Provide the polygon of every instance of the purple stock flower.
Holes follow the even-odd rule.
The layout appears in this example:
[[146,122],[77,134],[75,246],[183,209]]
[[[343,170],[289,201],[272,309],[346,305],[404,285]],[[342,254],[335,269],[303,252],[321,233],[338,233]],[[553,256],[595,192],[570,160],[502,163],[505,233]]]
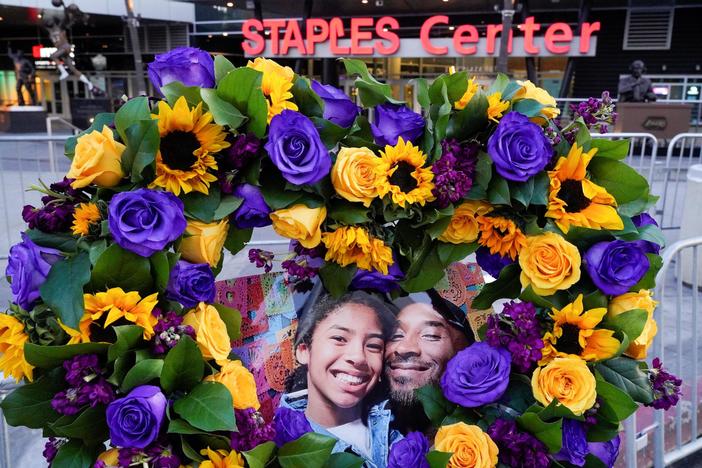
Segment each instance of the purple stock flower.
[[588,443],[588,447],[589,453],[598,458],[609,468],[613,468],[619,454],[620,444],[620,436],[618,435],[609,441],[605,442],[592,442]]
[[653,392],[653,401],[646,405],[658,409],[668,410],[677,404],[682,393],[681,388],[682,380],[664,369],[659,358],[655,358],[652,363],[653,367],[649,369],[649,378]]
[[324,119],[328,120],[337,125],[345,128],[350,127],[353,123],[356,117],[360,112],[360,107],[355,104],[343,91],[331,85],[324,85],[312,79],[311,86],[312,90],[324,101],[324,111],[323,115]]
[[433,193],[440,208],[446,207],[450,204],[456,202],[468,193],[473,183],[474,172],[477,161],[478,146],[470,143],[462,145],[455,139],[447,139],[442,141],[442,156],[432,167],[432,171],[435,175]]
[[49,437],[46,443],[42,454],[47,462],[48,465],[50,466],[53,460],[56,456],[59,448],[62,444],[60,440],[54,437]]
[[159,308],[155,308],[152,313],[158,320],[154,327],[153,352],[156,354],[164,354],[169,350],[177,345],[180,339],[184,336],[188,336],[194,340],[196,335],[194,329],[189,325],[182,325],[183,317],[178,315],[173,311],[168,311],[165,315]]
[[395,255],[393,255],[394,262],[388,269],[388,274],[386,275],[374,269],[372,270],[358,269],[351,282],[350,289],[368,290],[372,290],[384,293],[388,293],[400,287],[398,282],[404,279],[404,275],[398,263]]
[[92,376],[99,375],[101,372],[98,356],[95,354],[86,354],[82,355],[78,355],[63,362],[63,367],[66,372],[65,379],[68,384],[74,387],[77,387],[83,384],[86,380],[86,378],[90,379]]
[[25,205],[22,211],[23,220],[28,223],[29,229],[37,229],[47,233],[65,232],[71,228],[73,221],[73,214],[76,208],[73,204],[56,201],[50,202],[39,208],[29,205]]
[[261,414],[253,408],[242,409],[235,409],[235,415],[237,426],[237,431],[231,433],[231,447],[239,452],[250,450],[257,446],[273,439],[275,435],[275,431],[271,424],[265,422]]
[[551,145],[540,126],[529,121],[527,117],[517,112],[508,112],[500,121],[495,131],[488,140],[488,153],[494,163],[497,173],[506,179],[517,182],[524,182],[544,169],[551,159],[553,152]]
[[573,118],[581,117],[588,129],[596,129],[603,134],[608,132],[608,126],[615,123],[618,115],[614,110],[614,105],[608,91],[604,91],[600,99],[591,97],[586,101],[580,102],[577,104],[570,104],[569,107],[573,114]]
[[93,407],[99,404],[107,404],[115,400],[114,388],[104,377],[104,370],[100,365],[98,356],[94,354],[76,355],[62,363],[66,372],[65,381],[69,384],[69,388],[56,394],[50,403],[56,412],[67,415],[77,414],[88,404]]
[[25,310],[30,310],[40,297],[40,288],[45,281],[53,264],[62,258],[60,252],[56,249],[38,246],[23,232],[21,235],[22,241],[14,245],[10,249],[5,275],[10,278],[13,301]]
[[267,273],[271,271],[273,266],[272,262],[274,258],[274,253],[260,249],[250,249],[248,253],[248,257],[250,262],[255,264],[256,268],[264,268],[264,271]]
[[166,245],[174,241],[182,234],[186,227],[183,202],[172,193],[147,189],[140,189],[135,191],[118,193],[113,197],[109,206],[108,222],[110,231],[116,243],[121,247],[144,257],[149,257],[155,253],[164,249]]
[[172,82],[178,81],[187,86],[196,86],[206,88],[211,88],[215,86],[214,61],[209,53],[199,49],[190,47],[180,47],[163,54],[156,55],[153,62],[148,64],[148,73],[149,79],[155,88],[159,89]]
[[269,137],[265,147],[273,163],[281,172],[284,178],[289,182],[296,185],[314,184],[326,176],[331,168],[331,158],[321,139],[318,131],[311,120],[307,117],[300,113],[286,109],[272,118],[269,129]]
[[259,227],[264,227],[273,224],[269,216],[271,210],[265,201],[260,188],[250,184],[245,183],[236,187],[233,192],[234,195],[243,199],[242,204],[234,212],[231,217],[235,226],[240,229]]
[[419,431],[408,433],[404,439],[398,441],[391,446],[388,459],[388,468],[429,468],[430,466],[425,456],[429,451],[429,442],[425,436]]
[[423,135],[425,124],[423,117],[406,106],[402,105],[386,104],[375,106],[375,117],[374,121],[370,126],[376,144],[382,147],[388,145],[392,146],[396,145],[400,136],[406,142],[410,141],[415,142]]
[[142,385],[133,389],[126,397],[113,401],[107,408],[106,417],[112,443],[120,447],[142,448],[146,447],[154,441],[158,435],[165,413],[167,402],[166,398],[158,387],[150,385]]
[[644,252],[640,243],[616,240],[614,241],[605,241],[594,244],[584,255],[585,265],[590,277],[598,288],[605,294],[614,296],[624,294],[642,278],[649,269],[650,263]]
[[440,383],[444,395],[450,401],[465,407],[470,408],[492,403],[500,399],[507,389],[511,364],[511,355],[507,350],[500,347],[495,347],[483,342],[477,342],[460,351],[448,362]]
[[508,350],[512,357],[512,363],[519,372],[528,373],[542,357],[543,342],[541,329],[534,304],[527,302],[518,302],[511,301],[505,305],[501,314],[493,314],[488,317],[487,322],[486,342],[494,347],[502,346]]
[[273,423],[275,432],[275,436],[273,440],[278,448],[287,443],[295,440],[302,436],[306,433],[313,432],[312,428],[303,412],[284,407],[280,407],[275,410]]
[[175,454],[171,445],[166,441],[160,441],[158,440],[146,448],[122,448],[118,449],[118,462],[121,467],[140,466],[148,466],[154,468],[178,468],[182,466],[180,458]]
[[589,451],[586,436],[586,431],[584,426],[580,421],[564,418],[562,421],[562,448],[553,458],[566,461],[576,466],[584,466],[586,457]]
[[488,429],[488,433],[491,439],[495,442],[499,449],[499,460],[503,463],[512,468],[540,468],[548,466],[550,463],[546,446],[539,440],[529,433],[519,430],[515,421],[502,419],[497,419]]
[[512,260],[510,256],[501,256],[499,253],[491,254],[489,248],[482,246],[476,250],[476,261],[480,267],[494,278],[498,278],[501,271],[506,266],[516,262],[516,259]]
[[207,264],[194,264],[180,259],[173,268],[170,273],[168,285],[166,291],[166,298],[177,301],[186,308],[191,308],[196,306],[200,302],[205,302],[210,303],[214,301],[216,291],[215,284],[215,277],[209,265]]
[[220,160],[220,169],[229,170],[238,170],[243,168],[248,162],[256,157],[261,147],[261,142],[254,134],[248,133],[243,133],[233,137],[230,147],[222,153]]

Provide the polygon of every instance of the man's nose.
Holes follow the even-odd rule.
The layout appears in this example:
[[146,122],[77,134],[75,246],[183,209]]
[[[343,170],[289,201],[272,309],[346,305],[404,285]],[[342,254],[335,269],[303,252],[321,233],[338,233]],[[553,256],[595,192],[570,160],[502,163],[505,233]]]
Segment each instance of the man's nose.
[[400,355],[421,355],[421,349],[417,337],[409,336],[405,336],[398,341],[394,343],[394,352]]

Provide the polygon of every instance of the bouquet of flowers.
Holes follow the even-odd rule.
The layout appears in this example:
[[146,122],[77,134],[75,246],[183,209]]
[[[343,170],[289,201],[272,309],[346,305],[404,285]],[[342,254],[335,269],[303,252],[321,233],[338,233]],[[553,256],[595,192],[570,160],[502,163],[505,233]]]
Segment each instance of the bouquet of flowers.
[[[480,341],[458,354],[449,364],[439,386],[419,390],[426,412],[439,430],[433,444],[415,434],[394,445],[389,461],[418,460],[425,466],[524,466],[612,464],[618,447],[619,424],[643,403],[665,408],[676,401],[681,381],[643,360],[656,330],[651,294],[664,237],[646,211],[655,201],[644,178],[622,162],[629,142],[592,139],[583,117],[562,129],[552,120],[559,114],[552,96],[529,82],[515,82],[502,75],[486,89],[462,72],[416,82],[421,114],[392,97],[390,86],[374,79],[360,60],[343,60],[348,75],[355,75],[361,108],[336,88],[307,79],[270,60],[258,58],[241,67],[193,48],[180,48],[158,57],[149,66],[149,77],[164,97],[155,102],[143,97],[128,100],[115,114],[99,114],[89,128],[66,143],[71,169],[61,182],[33,187],[45,193],[40,207],[26,206],[22,214],[29,228],[11,249],[7,271],[14,301],[0,318],[0,370],[25,383],[1,402],[7,423],[41,429],[49,440],[44,454],[51,466],[267,466],[360,466],[363,460],[348,453],[331,454],[334,441],[283,415],[271,423],[260,416],[254,378],[231,351],[231,342],[239,337],[240,312],[214,303],[215,277],[222,267],[223,251],[241,252],[256,227],[269,226],[291,241],[291,250],[282,263],[288,285],[304,292],[317,275],[331,295],[358,288],[398,296],[440,285],[447,266],[475,252],[480,265],[496,278],[474,299],[473,308],[487,309],[498,299],[514,299],[489,320]],[[274,254],[252,248],[249,259],[270,270]]]

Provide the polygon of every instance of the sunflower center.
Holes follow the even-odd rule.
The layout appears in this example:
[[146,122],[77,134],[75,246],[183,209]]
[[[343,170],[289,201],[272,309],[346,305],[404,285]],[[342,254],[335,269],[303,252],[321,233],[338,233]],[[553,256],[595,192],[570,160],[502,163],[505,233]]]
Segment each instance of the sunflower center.
[[417,181],[411,174],[417,169],[412,165],[404,161],[401,161],[396,164],[396,169],[389,179],[390,183],[393,185],[398,186],[403,193],[407,193],[417,188]]
[[569,354],[580,355],[583,349],[579,342],[579,335],[580,329],[578,326],[571,324],[565,324],[561,326],[562,330],[562,335],[557,342],[557,351]]
[[170,169],[186,171],[190,169],[197,160],[196,156],[192,153],[201,146],[196,136],[191,132],[177,130],[169,133],[161,138],[160,149],[162,160]]
[[562,182],[558,195],[558,197],[566,203],[565,211],[570,213],[582,211],[590,205],[591,201],[584,195],[582,187],[582,181],[576,180],[568,179]]

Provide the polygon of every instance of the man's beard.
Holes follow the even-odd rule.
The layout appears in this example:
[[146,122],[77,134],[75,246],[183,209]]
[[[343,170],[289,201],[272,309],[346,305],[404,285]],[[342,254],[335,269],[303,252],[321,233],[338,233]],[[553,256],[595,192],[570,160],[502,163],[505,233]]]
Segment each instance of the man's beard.
[[[441,376],[441,372],[436,362],[421,361],[417,359],[409,358],[396,357],[386,360],[385,371],[386,377],[389,387],[389,395],[391,402],[395,407],[402,406],[407,408],[418,407],[419,403],[415,390],[426,385],[434,384],[438,384]],[[421,381],[417,382],[407,377],[402,376],[393,378],[391,374],[390,364],[414,364],[420,366],[427,367],[430,371],[427,372],[428,375]],[[412,383],[411,389],[407,386]]]

